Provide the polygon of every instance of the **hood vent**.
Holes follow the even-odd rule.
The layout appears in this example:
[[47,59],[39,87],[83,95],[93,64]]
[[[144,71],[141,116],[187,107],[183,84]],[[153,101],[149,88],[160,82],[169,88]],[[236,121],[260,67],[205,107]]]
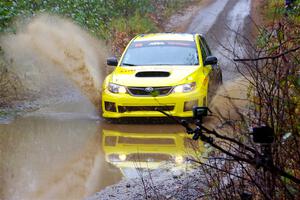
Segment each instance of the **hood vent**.
[[136,75],[134,76],[139,77],[166,77],[170,76],[170,72],[162,71],[145,71],[141,72],[136,73]]

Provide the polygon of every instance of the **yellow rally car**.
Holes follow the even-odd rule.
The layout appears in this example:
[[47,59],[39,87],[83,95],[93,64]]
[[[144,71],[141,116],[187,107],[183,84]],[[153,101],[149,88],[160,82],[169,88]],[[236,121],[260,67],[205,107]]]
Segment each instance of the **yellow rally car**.
[[215,91],[218,85],[222,83],[222,74],[220,68],[217,63],[217,58],[213,56],[204,38],[199,34],[175,33],[157,33],[155,34],[141,34],[132,39],[128,45],[119,61],[114,57],[107,59],[107,65],[116,66],[114,71],[106,77],[103,84],[102,99],[103,117],[108,118],[135,117],[164,117],[164,115],[156,110],[161,110],[167,112],[171,115],[179,117],[192,117],[192,110],[194,106],[207,106],[209,102],[209,94],[208,90]]

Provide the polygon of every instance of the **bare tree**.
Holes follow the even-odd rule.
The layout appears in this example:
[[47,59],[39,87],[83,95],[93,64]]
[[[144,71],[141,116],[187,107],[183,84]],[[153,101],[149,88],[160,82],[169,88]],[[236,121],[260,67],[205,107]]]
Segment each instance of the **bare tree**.
[[[279,21],[268,27],[262,28],[258,27],[259,37],[255,40],[246,37],[235,31],[235,40],[231,47],[223,46],[225,50],[230,52],[237,70],[249,83],[248,94],[249,109],[245,113],[234,106],[241,118],[229,124],[232,138],[228,136],[222,129],[216,130],[210,129],[198,121],[194,130],[185,122],[177,121],[186,127],[188,133],[193,133],[195,140],[200,139],[216,149],[207,158],[206,162],[195,159],[189,160],[199,164],[199,170],[205,174],[205,178],[200,181],[204,192],[199,193],[199,198],[208,196],[214,199],[296,199],[300,198],[300,140],[299,136],[300,82],[300,64],[299,55],[300,49],[299,26],[288,20],[284,21]],[[250,130],[259,127],[270,127],[261,129],[260,134],[265,136],[270,130],[275,138],[271,145],[255,143]],[[229,120],[221,116],[221,121],[224,125]],[[234,101],[229,97],[229,101]]]
[[[243,36],[236,32],[236,39],[235,44],[241,46],[231,49],[223,47],[233,55],[236,67],[239,72],[249,83],[249,95],[250,108],[247,113],[241,113],[241,123],[243,126],[234,135],[239,136],[240,140],[236,141],[232,138],[228,138],[219,133],[214,130],[210,130],[200,125],[199,126],[203,131],[200,136],[201,139],[209,143],[219,151],[217,160],[212,156],[205,164],[201,163],[201,168],[214,175],[207,179],[207,185],[214,183],[218,186],[212,189],[211,193],[216,195],[212,196],[217,199],[222,199],[235,198],[241,194],[245,199],[250,191],[253,197],[267,199],[298,199],[300,195],[300,178],[299,174],[300,164],[299,116],[300,90],[299,78],[300,66],[300,61],[298,56],[300,51],[299,25],[293,23],[289,20],[277,22],[272,26],[265,28],[259,28],[260,34],[256,42]],[[274,131],[274,141],[268,150],[266,146],[253,143],[252,138],[248,130],[255,127],[266,126],[271,127]],[[234,49],[244,49],[248,52],[243,52],[242,56],[247,55],[249,58],[244,58]]]

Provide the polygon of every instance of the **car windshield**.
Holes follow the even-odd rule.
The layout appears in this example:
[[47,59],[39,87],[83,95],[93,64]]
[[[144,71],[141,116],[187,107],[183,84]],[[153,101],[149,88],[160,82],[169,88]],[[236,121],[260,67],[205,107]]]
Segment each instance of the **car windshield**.
[[150,66],[157,65],[198,65],[198,56],[196,47],[195,42],[191,41],[145,41],[141,42],[137,41],[132,43],[131,44],[125,54],[121,64],[123,66],[147,66],[152,65]]

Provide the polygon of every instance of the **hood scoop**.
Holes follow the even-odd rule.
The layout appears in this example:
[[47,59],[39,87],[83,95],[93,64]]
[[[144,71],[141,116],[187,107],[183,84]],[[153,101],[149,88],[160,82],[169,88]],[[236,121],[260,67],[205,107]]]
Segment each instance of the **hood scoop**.
[[141,72],[136,73],[136,75],[134,76],[139,77],[168,77],[170,76],[170,72],[162,71],[145,71]]

